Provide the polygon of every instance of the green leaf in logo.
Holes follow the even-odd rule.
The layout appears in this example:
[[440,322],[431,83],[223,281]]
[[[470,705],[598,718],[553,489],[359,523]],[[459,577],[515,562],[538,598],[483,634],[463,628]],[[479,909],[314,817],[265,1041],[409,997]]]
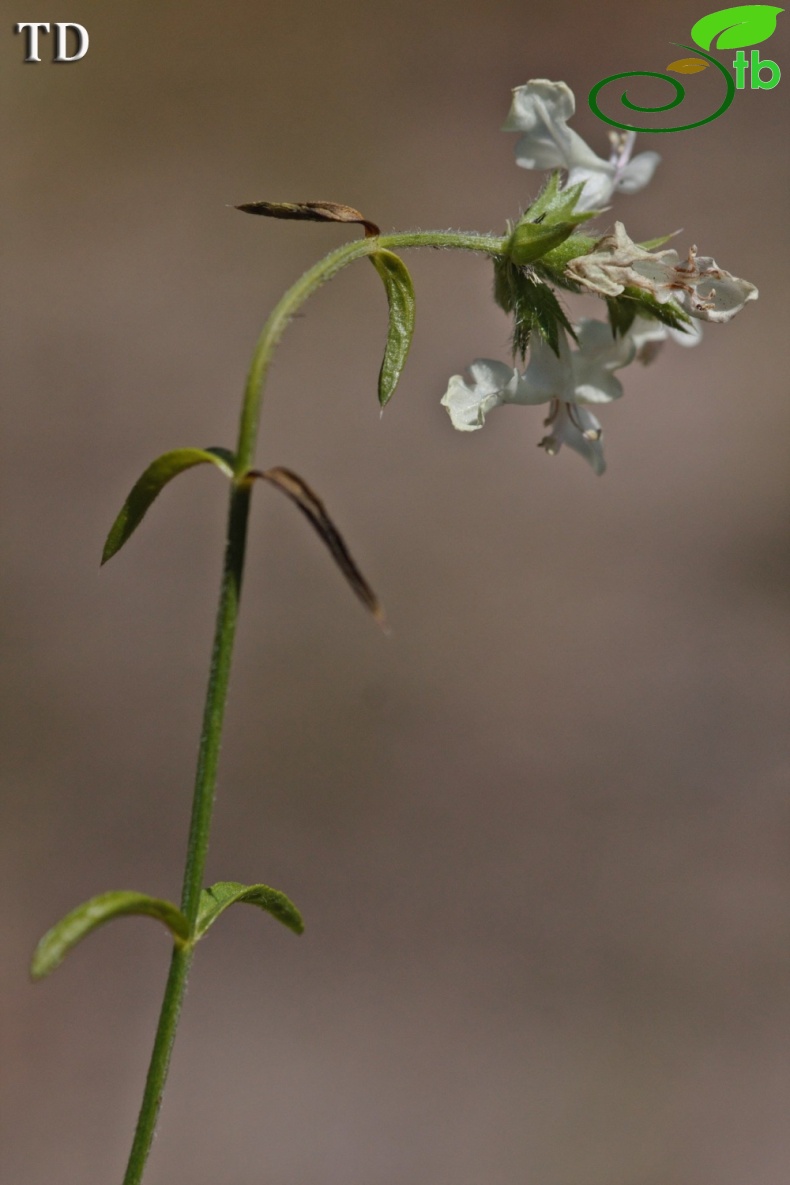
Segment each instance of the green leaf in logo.
[[710,49],[718,34],[715,49],[735,49],[759,44],[771,37],[775,30],[778,15],[784,8],[759,4],[750,4],[737,6],[717,11],[707,15],[695,23],[691,31],[691,36],[695,43],[704,49]]

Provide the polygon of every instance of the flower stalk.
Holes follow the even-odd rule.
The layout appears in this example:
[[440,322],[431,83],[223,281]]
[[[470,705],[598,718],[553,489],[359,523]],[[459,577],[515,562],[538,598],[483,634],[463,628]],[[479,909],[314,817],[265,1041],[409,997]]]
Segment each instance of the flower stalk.
[[346,266],[381,249],[427,247],[478,251],[494,256],[503,250],[502,238],[455,232],[409,232],[356,240],[332,252],[304,274],[282,297],[265,323],[255,347],[245,387],[229,503],[225,554],[199,749],[180,908],[189,923],[190,942],[174,946],[139,1116],[123,1185],[140,1185],[154,1136],[194,950],[195,935],[209,844],[219,757],[242,585],[252,484],[248,476],[254,460],[265,381],[273,354],[290,320],[315,291]]

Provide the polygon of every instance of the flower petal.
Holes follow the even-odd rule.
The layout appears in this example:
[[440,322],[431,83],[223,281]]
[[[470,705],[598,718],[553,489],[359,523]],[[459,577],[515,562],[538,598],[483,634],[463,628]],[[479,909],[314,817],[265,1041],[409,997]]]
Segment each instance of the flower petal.
[[635,357],[636,349],[634,342],[628,335],[614,336],[608,323],[591,319],[583,319],[578,328],[578,350],[573,353],[574,383],[574,400],[577,404],[609,402],[622,396],[623,392],[622,384],[613,376],[613,371],[629,365]]
[[567,127],[566,123],[575,113],[575,98],[567,83],[535,79],[514,90],[511,109],[502,130],[521,131],[526,133],[516,144],[516,158],[519,165],[529,169],[560,168],[571,169],[578,165],[613,176],[614,167],[599,158],[578,134]]
[[560,327],[558,339],[559,357],[549,344],[537,335],[533,335],[530,351],[530,360],[524,374],[520,379],[512,402],[533,405],[549,402],[552,398],[571,402],[574,398],[574,377],[570,350],[564,330]]
[[636,349],[635,358],[644,365],[651,363],[663,349],[669,333],[668,327],[654,319],[636,317],[628,333]]
[[682,328],[667,327],[668,336],[677,344],[686,348],[696,346],[702,340],[702,327],[699,323],[699,319],[693,319]]
[[545,110],[549,111],[554,119],[561,122],[567,122],[575,113],[575,97],[569,86],[564,82],[555,82],[545,79],[531,79],[527,84],[513,89],[511,109],[502,128],[503,131],[532,131],[537,121],[535,102],[537,98],[543,102]]
[[471,384],[458,374],[450,378],[447,390],[440,403],[447,408],[454,428],[463,431],[475,431],[484,425],[486,415],[514,394],[518,381],[518,373],[514,368],[493,360],[478,359],[469,366]]
[[698,276],[685,306],[692,317],[716,323],[725,323],[731,320],[744,306],[746,302],[757,299],[759,294],[756,287],[747,281],[741,279],[718,267],[712,258],[700,257],[695,260]]
[[[617,296],[629,285],[645,288],[658,296],[656,289],[657,283],[666,281],[666,269],[663,265],[665,258],[670,256],[675,263],[678,258],[676,251],[649,252],[632,241],[621,222],[616,222],[613,233],[602,238],[591,253],[573,259],[566,268],[567,273],[572,279],[595,292],[608,296]],[[662,298],[669,299],[671,292]]]
[[[595,167],[576,165],[570,168],[567,183],[568,187],[583,182],[584,188],[574,208],[578,211],[602,210],[607,207],[615,189],[614,169],[601,160]],[[517,164],[522,163],[517,156]]]
[[616,189],[626,194],[634,194],[643,188],[650,182],[661,159],[660,154],[653,151],[647,151],[637,155],[621,168],[617,176],[615,184]]
[[578,134],[566,125],[575,113],[575,97],[566,83],[535,79],[514,90],[511,109],[502,130],[525,132],[516,144],[516,163],[522,167],[533,169],[565,168],[569,171],[568,186],[583,182],[584,188],[576,207],[580,212],[606,207],[615,190],[631,193],[637,192],[649,182],[660,159],[656,152],[644,152],[630,161],[636,133],[612,134],[612,153],[608,161],[599,157]]
[[627,366],[633,360],[634,350],[633,344],[629,342],[627,336],[615,336],[612,332],[610,325],[606,322],[591,318],[582,318],[576,327],[578,346],[577,357],[582,356],[591,364],[610,371]]
[[606,296],[618,296],[626,286],[635,286],[649,293],[661,304],[673,299],[693,318],[726,324],[749,302],[759,296],[755,286],[720,268],[711,257],[698,257],[694,246],[689,250],[687,258],[682,261],[674,249],[651,252],[633,242],[626,233],[622,223],[617,222],[613,233],[600,240],[590,254],[572,259],[565,270],[568,276],[585,287]]
[[578,326],[578,348],[572,349],[563,330],[559,335],[559,356],[540,338],[535,339],[531,347],[529,364],[510,401],[525,404],[538,404],[556,400],[566,403],[604,403],[619,398],[624,391],[612,372],[629,364],[635,356],[635,345],[629,337],[615,337],[607,323],[585,317]]
[[697,320],[690,321],[682,330],[667,326],[653,319],[641,317],[636,317],[628,333],[636,349],[635,358],[645,365],[653,361],[669,338],[685,348],[696,346],[702,338],[702,328]]
[[582,456],[591,466],[596,475],[602,475],[606,468],[606,464],[603,452],[602,431],[600,423],[594,415],[584,407],[575,407],[571,410],[566,404],[560,404],[555,417],[551,423],[551,433],[538,443],[551,455],[556,455],[564,444]]

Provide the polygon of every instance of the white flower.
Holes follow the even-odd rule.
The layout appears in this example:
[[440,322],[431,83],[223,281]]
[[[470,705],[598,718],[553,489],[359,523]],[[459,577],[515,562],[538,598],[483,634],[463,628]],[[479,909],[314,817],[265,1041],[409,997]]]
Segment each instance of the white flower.
[[470,368],[471,383],[457,375],[452,377],[441,402],[448,410],[454,427],[468,431],[482,428],[487,413],[504,403],[529,404],[550,403],[549,415],[545,423],[552,431],[539,443],[553,456],[564,443],[585,457],[598,475],[604,471],[601,424],[584,405],[610,402],[620,397],[624,390],[613,372],[627,365],[635,356],[636,346],[630,336],[614,337],[607,323],[584,318],[578,326],[578,349],[571,349],[564,330],[559,328],[559,357],[537,333],[532,338],[529,363],[523,375],[514,368],[486,359],[476,360]]
[[596,475],[602,475],[606,468],[606,462],[603,454],[602,433],[601,425],[597,418],[585,408],[554,400],[543,426],[551,428],[550,434],[544,437],[538,444],[551,456],[556,455],[564,443],[588,461]]
[[568,186],[583,182],[584,188],[576,207],[580,211],[599,209],[607,204],[615,191],[634,194],[648,184],[660,160],[659,154],[648,150],[631,159],[636,133],[610,133],[611,150],[608,162],[598,157],[579,135],[565,124],[575,113],[575,98],[567,83],[536,79],[513,91],[512,107],[502,130],[524,132],[515,147],[517,164],[528,169],[568,169]]
[[698,320],[693,320],[682,329],[673,328],[653,319],[636,317],[628,333],[636,348],[635,359],[646,365],[653,361],[669,338],[685,348],[696,346],[702,338],[702,327]]
[[460,374],[452,376],[441,402],[448,410],[454,428],[463,431],[472,431],[483,427],[487,413],[505,402],[516,402],[515,393],[521,380],[517,370],[502,363],[486,359],[477,359],[468,368],[472,382],[468,384]]
[[690,249],[686,260],[681,262],[676,250],[648,251],[631,240],[622,223],[616,222],[614,233],[601,239],[592,253],[572,259],[566,270],[569,277],[591,290],[605,296],[617,296],[629,285],[651,293],[661,304],[672,299],[691,316],[706,321],[724,323],[732,319],[746,302],[757,298],[758,292],[755,286],[719,268],[711,257],[697,257],[696,246]]

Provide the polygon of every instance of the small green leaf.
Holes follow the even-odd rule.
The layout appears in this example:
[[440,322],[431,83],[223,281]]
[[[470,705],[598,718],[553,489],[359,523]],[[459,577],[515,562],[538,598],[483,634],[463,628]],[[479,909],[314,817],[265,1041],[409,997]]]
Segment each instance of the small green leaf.
[[654,250],[675,238],[681,231],[677,231],[647,240],[638,242],[636,245],[646,250]]
[[31,966],[32,979],[41,979],[57,967],[72,947],[93,930],[116,917],[130,915],[142,915],[154,917],[168,927],[177,942],[186,942],[190,934],[186,918],[173,903],[131,891],[111,891],[92,898],[74,909],[46,933],[35,950]]
[[384,407],[393,394],[398,382],[410,348],[415,322],[415,295],[411,277],[403,261],[392,252],[381,249],[370,256],[371,261],[381,277],[385,286],[389,308],[389,320],[387,340],[378,383],[378,395],[380,406]]
[[196,925],[196,937],[201,938],[220,914],[227,908],[237,902],[255,905],[267,911],[279,921],[297,934],[301,934],[304,929],[303,920],[298,910],[286,895],[281,892],[263,884],[248,886],[235,882],[219,882],[202,891]]
[[706,50],[711,48],[716,37],[720,34],[715,46],[717,50],[735,49],[759,44],[770,38],[775,31],[778,14],[785,10],[779,7],[759,4],[748,4],[715,11],[697,21],[692,28],[691,37],[697,45]]
[[114,556],[126,542],[140,523],[152,503],[167,483],[184,471],[202,463],[212,463],[232,480],[234,457],[231,452],[223,448],[200,449],[196,448],[182,448],[165,453],[149,465],[134,486],[110,530],[103,550],[102,565]]

